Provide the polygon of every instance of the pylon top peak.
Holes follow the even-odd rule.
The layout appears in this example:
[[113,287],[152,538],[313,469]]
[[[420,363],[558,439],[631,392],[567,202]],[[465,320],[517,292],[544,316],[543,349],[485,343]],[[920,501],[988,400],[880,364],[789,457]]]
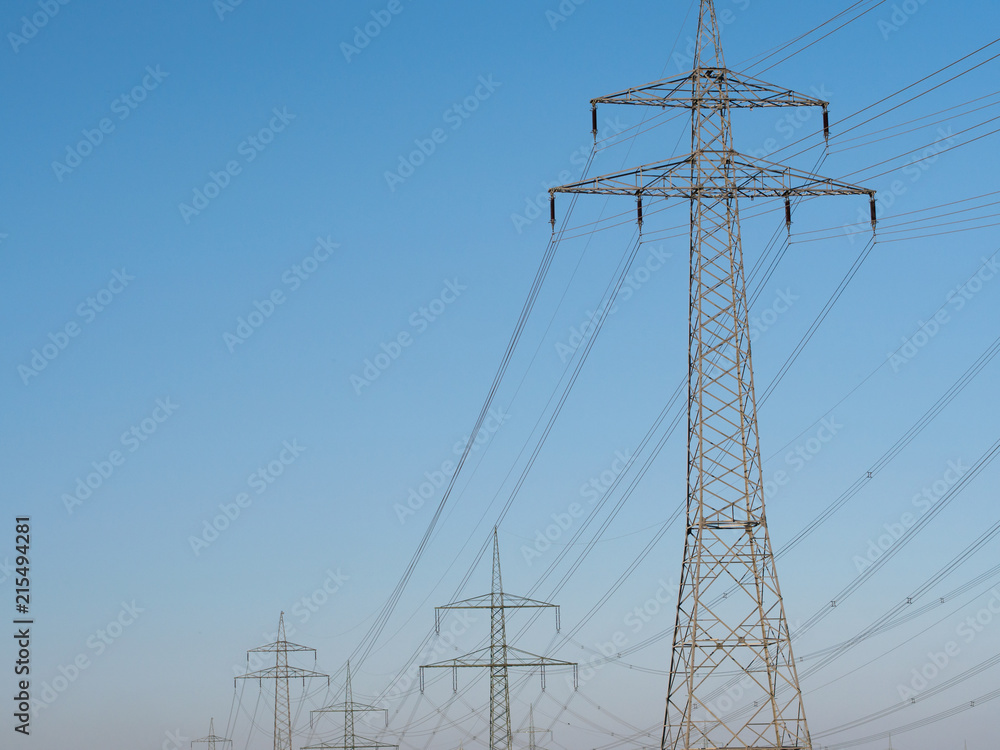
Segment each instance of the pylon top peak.
[[713,0],[701,0],[696,41],[695,68],[725,68],[725,64],[721,41],[720,32]]
[[495,526],[493,532],[493,593],[498,594],[502,593],[502,584],[497,526]]

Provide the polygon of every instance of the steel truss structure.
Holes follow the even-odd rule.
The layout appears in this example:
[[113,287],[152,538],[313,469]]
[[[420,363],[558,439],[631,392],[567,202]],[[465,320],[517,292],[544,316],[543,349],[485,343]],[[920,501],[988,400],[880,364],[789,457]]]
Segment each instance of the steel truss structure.
[[[740,227],[739,198],[784,198],[786,222],[791,225],[791,198],[833,195],[868,195],[875,229],[875,191],[741,155],[733,149],[731,114],[733,109],[796,106],[823,107],[825,136],[829,137],[828,103],[732,72],[725,67],[713,1],[701,0],[694,69],[685,76],[625,90],[591,101],[596,139],[597,105],[606,104],[683,108],[691,111],[691,152],[683,157],[550,189],[552,226],[555,232],[555,195],[569,193],[635,196],[640,227],[643,196],[686,199],[690,207],[690,301],[689,324],[687,518],[684,553],[661,746],[663,750],[809,750],[811,743],[766,521]],[[725,692],[736,685],[743,710],[734,712]]]
[[340,750],[380,750],[400,747],[395,744],[387,744],[361,737],[355,733],[355,714],[362,713],[382,713],[387,727],[388,723],[388,711],[375,706],[354,702],[351,680],[350,662],[346,667],[345,701],[340,704],[335,704],[311,711],[311,715],[318,713],[344,713],[344,731],[343,744],[320,743],[320,744],[304,746],[303,750],[335,749]]
[[436,632],[440,632],[441,612],[448,610],[471,609],[490,609],[491,635],[489,646],[461,657],[420,667],[420,690],[424,691],[424,670],[432,668],[449,668],[453,670],[453,689],[457,691],[457,669],[462,668],[485,668],[490,670],[490,750],[509,750],[512,742],[508,680],[508,669],[513,668],[536,668],[540,669],[542,689],[545,689],[545,667],[573,667],[575,686],[578,678],[577,664],[536,655],[507,645],[505,610],[532,608],[552,608],[555,612],[557,633],[560,627],[558,605],[509,594],[503,591],[497,533],[494,528],[493,537],[493,577],[491,593],[451,603],[435,609]]
[[289,689],[289,679],[300,678],[325,677],[329,684],[329,676],[321,673],[289,666],[288,657],[289,652],[311,652],[315,655],[315,649],[286,641],[282,611],[279,618],[278,632],[274,642],[247,651],[248,664],[251,653],[275,653],[275,666],[238,676],[236,679],[257,679],[260,683],[265,679],[275,680],[274,729],[274,750],[292,750],[292,724]]

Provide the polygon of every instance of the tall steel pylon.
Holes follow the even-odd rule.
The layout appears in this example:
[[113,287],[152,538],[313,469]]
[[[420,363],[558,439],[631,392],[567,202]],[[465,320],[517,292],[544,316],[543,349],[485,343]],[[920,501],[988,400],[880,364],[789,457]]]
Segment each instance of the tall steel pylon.
[[335,704],[311,711],[311,715],[317,713],[344,713],[344,723],[343,744],[322,743],[314,745],[305,746],[303,750],[333,749],[340,750],[377,750],[398,748],[398,745],[382,743],[355,735],[355,714],[372,712],[383,713],[386,726],[388,725],[388,709],[380,709],[374,706],[354,702],[351,681],[350,662],[346,667],[345,700],[340,704]]
[[424,691],[424,670],[430,668],[451,668],[453,672],[453,689],[457,691],[457,668],[488,668],[490,672],[490,750],[508,750],[511,746],[511,727],[508,680],[508,668],[540,668],[542,690],[545,690],[545,667],[573,667],[575,686],[577,683],[577,664],[535,655],[508,645],[506,637],[505,611],[509,609],[540,608],[552,608],[555,612],[557,633],[560,629],[560,611],[557,605],[510,594],[503,591],[497,530],[493,530],[492,593],[451,603],[435,609],[436,632],[440,633],[440,620],[442,611],[464,609],[490,609],[491,631],[490,646],[459,658],[420,666],[420,690]]
[[203,743],[207,745],[207,750],[216,750],[220,744],[224,750],[227,743],[231,746],[232,740],[215,735],[214,724],[214,718],[211,718],[210,725],[209,734],[205,737],[197,739],[191,741],[191,746],[198,743]]
[[[828,103],[730,71],[725,66],[713,1],[701,0],[693,71],[684,76],[629,89],[592,100],[595,139],[598,104],[640,105],[691,109],[691,153],[683,157],[551,189],[553,230],[556,193],[634,195],[641,228],[643,196],[687,199],[690,207],[690,277],[688,421],[687,527],[661,747],[676,750],[701,748],[808,749],[811,744],[765,517],[738,198],[783,197],[790,228],[792,197],[832,195],[869,195],[873,229],[876,225],[874,191],[742,155],[733,149],[731,109],[792,106],[822,106],[825,137],[829,138]],[[723,698],[725,689],[738,684],[744,710],[734,712]]]
[[278,632],[274,642],[247,651],[248,664],[250,653],[275,653],[275,666],[238,676],[236,679],[273,679],[275,683],[274,726],[274,750],[292,750],[292,724],[289,687],[289,678],[301,678],[304,682],[307,677],[326,677],[329,683],[329,676],[323,673],[288,666],[288,653],[311,651],[315,655],[315,649],[286,641],[285,629],[282,612],[279,618]]

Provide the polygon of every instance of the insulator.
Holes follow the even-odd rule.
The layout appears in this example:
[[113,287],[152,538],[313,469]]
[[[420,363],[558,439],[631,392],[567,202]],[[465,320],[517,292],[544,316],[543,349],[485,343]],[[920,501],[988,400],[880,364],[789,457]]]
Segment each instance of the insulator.
[[550,194],[550,223],[554,231],[555,224],[556,220],[555,207],[555,201],[554,194]]
[[790,230],[792,221],[791,206],[790,198],[786,194],[785,199],[785,210],[786,226],[790,232]]
[[598,120],[597,109],[596,105],[592,105],[592,133],[596,139],[598,131]]
[[830,133],[830,129],[829,112],[826,106],[824,104],[823,113],[823,122],[824,136],[825,140],[829,141]]
[[641,227],[643,223],[643,216],[642,197],[642,193],[637,193],[637,217],[639,226]]
[[874,230],[877,224],[877,205],[874,193],[870,198],[870,205],[871,223]]

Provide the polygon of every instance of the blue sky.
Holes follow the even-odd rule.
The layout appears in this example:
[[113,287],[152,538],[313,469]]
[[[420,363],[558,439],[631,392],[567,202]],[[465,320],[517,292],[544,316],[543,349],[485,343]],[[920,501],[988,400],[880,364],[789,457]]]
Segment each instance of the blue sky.
[[[28,747],[157,747],[207,734],[209,717],[246,747],[267,747],[266,693],[249,682],[236,702],[231,680],[247,649],[269,640],[284,609],[295,640],[318,648],[318,669],[337,673],[371,624],[417,546],[490,385],[551,233],[541,192],[578,177],[591,148],[589,99],[682,71],[695,17],[687,2],[388,3],[50,2],[16,2],[0,12],[5,172],[1,225],[4,524],[0,562],[14,555],[13,517],[32,516],[32,691],[63,676],[65,687],[33,717]],[[830,102],[834,137],[820,171],[880,190],[884,235],[880,241],[759,413],[765,479],[785,478],[767,498],[774,546],[779,548],[867,471],[997,338],[996,219],[995,60],[887,114],[894,105],[996,55],[996,46],[853,120],[847,117],[995,40],[995,3],[885,2],[822,41],[816,33],[749,72]],[[591,503],[634,451],[686,372],[687,207],[651,206],[627,299],[621,297],[499,531],[509,590],[549,598],[577,548],[540,584],[542,573],[571,539],[581,549],[622,493]],[[377,647],[356,674],[354,690],[372,700],[389,690],[432,628],[432,607],[452,599],[536,443],[580,330],[600,301],[634,232],[632,202],[580,200],[525,331],[495,401],[494,415]],[[937,500],[997,439],[996,363],[988,363],[928,426],[778,567],[793,630],[852,581],[872,543],[926,506],[914,499],[926,490]],[[858,647],[803,682],[813,735],[900,702],[900,687],[954,640],[960,647],[927,690],[997,653],[1000,619],[966,641],[961,626],[992,603],[992,580]],[[868,239],[848,232],[864,199],[833,198],[797,206],[791,245],[753,303],[755,381],[762,394],[822,309]],[[576,695],[557,677],[543,695],[535,678],[516,690],[514,724],[522,725],[530,701],[553,746],[602,746],[661,720],[670,637],[594,671]],[[804,657],[846,639],[908,595],[997,520],[992,491],[998,468],[990,464],[910,544],[794,647]],[[586,615],[684,498],[685,451],[681,429],[670,438],[582,566],[559,593],[564,632]],[[548,620],[524,629],[521,647],[585,662],[620,631],[631,646],[670,627],[674,592],[684,532],[677,523],[571,642],[555,639]],[[719,0],[727,64],[734,70],[825,22],[852,4]],[[460,701],[442,680],[389,696],[390,736],[422,748],[443,714],[442,742],[483,734],[486,686],[467,677]],[[686,151],[686,123],[634,108],[604,108],[592,176]],[[788,121],[790,109],[734,115],[737,149],[811,170],[822,155],[819,114]],[[997,678],[990,670],[922,703],[816,744],[845,742],[932,715],[990,691]],[[912,749],[988,741],[989,707],[899,737]],[[743,205],[746,266],[751,268],[784,222],[782,208]],[[994,539],[919,602],[932,602],[994,565]],[[577,503],[585,511],[543,551],[535,539]],[[482,620],[444,650],[473,650],[488,631]],[[479,563],[462,595],[486,592],[490,570]],[[228,526],[214,537],[205,527],[228,512]],[[630,613],[654,601],[640,627]],[[332,722],[310,738],[337,734]],[[13,577],[0,584],[12,602]]]

